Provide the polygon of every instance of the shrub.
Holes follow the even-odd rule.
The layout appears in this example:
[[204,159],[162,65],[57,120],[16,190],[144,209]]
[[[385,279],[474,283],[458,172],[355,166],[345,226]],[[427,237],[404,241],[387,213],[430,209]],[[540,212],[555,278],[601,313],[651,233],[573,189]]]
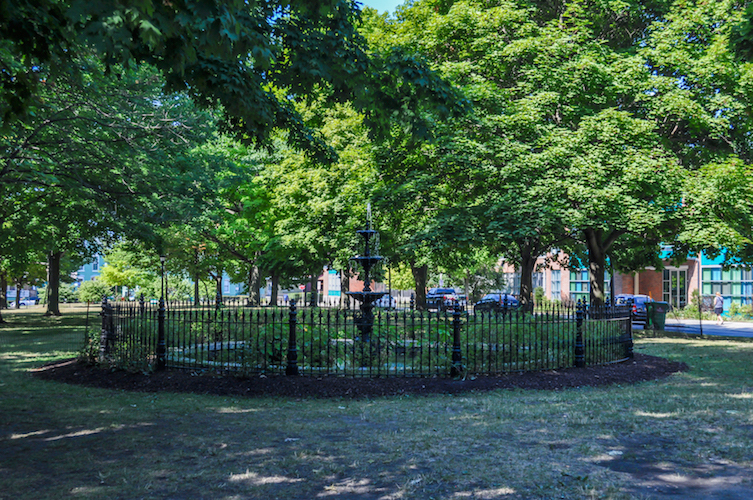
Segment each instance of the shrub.
[[[68,284],[61,284],[59,288],[59,299],[60,303],[69,303],[78,302],[78,292],[72,285]],[[38,290],[39,298],[42,303],[47,303],[47,287],[43,287]]]
[[101,301],[105,297],[111,295],[113,289],[102,281],[94,280],[83,282],[79,287],[78,292],[79,300],[88,303],[96,303]]

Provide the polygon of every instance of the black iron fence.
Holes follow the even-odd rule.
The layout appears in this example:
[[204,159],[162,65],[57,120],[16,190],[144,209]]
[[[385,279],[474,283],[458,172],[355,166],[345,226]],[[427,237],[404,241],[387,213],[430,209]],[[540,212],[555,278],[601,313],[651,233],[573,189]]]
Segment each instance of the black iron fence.
[[213,369],[244,374],[302,374],[315,376],[334,375],[361,377],[401,376],[457,376],[463,374],[496,374],[508,372],[547,370],[615,362],[632,357],[632,333],[629,309],[625,308],[554,307],[527,312],[512,310],[471,314],[463,312],[376,311],[372,333],[368,339],[360,338],[357,311],[336,309],[297,309],[294,303],[287,308],[250,308],[242,305],[208,304],[199,307],[176,303],[168,305],[120,302],[112,304],[103,303],[101,334],[90,340],[89,350],[101,360],[126,369],[145,370],[162,368]]

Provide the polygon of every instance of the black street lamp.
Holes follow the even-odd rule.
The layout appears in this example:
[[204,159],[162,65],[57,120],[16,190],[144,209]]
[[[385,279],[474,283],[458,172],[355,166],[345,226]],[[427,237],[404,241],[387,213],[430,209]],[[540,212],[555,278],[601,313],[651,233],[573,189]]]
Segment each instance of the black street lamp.
[[165,283],[164,270],[166,258],[166,256],[162,255],[160,255],[161,269],[161,300],[165,301],[164,300],[165,296]]
[[166,258],[164,255],[160,255],[161,269],[161,295],[159,303],[158,316],[158,328],[157,351],[157,363],[156,370],[164,370],[166,366],[166,354],[165,331],[164,325],[165,323],[165,303],[164,296],[165,292],[164,279],[164,265]]

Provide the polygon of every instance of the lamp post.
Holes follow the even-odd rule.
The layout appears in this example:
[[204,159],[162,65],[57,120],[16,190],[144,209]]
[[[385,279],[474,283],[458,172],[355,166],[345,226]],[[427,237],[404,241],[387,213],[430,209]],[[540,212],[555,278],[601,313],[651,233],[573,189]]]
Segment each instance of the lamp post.
[[164,269],[165,265],[166,257],[165,255],[160,255],[159,260],[160,258],[161,268],[161,300],[165,301],[164,300],[165,294],[165,288]]
[[699,332],[701,337],[703,337],[702,311],[702,253],[699,252],[697,256],[697,264],[698,298],[699,326]]
[[165,292],[164,288],[164,265],[166,258],[164,255],[160,255],[161,269],[161,293],[158,312],[158,334],[156,356],[157,354],[157,361],[156,370],[163,370],[166,366],[166,355],[165,332],[164,323],[165,325],[165,303],[164,296]]

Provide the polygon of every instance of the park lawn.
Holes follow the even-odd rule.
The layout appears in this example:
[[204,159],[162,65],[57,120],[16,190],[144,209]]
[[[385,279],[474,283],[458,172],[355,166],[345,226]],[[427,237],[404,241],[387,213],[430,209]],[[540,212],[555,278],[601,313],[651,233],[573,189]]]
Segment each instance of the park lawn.
[[723,492],[733,498],[753,497],[753,363],[753,342],[657,337],[636,340],[637,351],[687,362],[691,369],[663,380],[635,385],[555,391],[510,390],[449,396],[406,396],[370,400],[250,399],[198,395],[136,393],[85,388],[38,380],[28,374],[36,366],[74,355],[86,324],[81,309],[64,310],[63,318],[41,319],[42,309],[2,313],[8,324],[0,327],[0,499],[118,498],[297,499],[330,498],[388,499],[533,498],[706,498]]

